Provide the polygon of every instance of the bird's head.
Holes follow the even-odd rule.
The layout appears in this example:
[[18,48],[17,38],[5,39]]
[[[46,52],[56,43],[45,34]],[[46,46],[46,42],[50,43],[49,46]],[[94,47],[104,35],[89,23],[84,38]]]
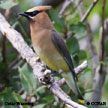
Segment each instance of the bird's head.
[[35,19],[39,14],[45,11],[50,9],[52,7],[50,6],[37,6],[35,7],[34,7],[30,9],[25,12],[20,12],[19,15],[24,16],[28,19],[31,20]]

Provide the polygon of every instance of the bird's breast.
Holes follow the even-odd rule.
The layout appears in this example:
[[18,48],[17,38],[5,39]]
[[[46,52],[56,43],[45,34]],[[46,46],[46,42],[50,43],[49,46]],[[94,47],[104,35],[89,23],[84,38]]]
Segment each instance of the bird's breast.
[[36,36],[32,36],[32,40],[34,49],[35,50],[37,54],[44,63],[50,68],[55,71],[59,71],[60,69],[64,71],[69,71],[69,68],[63,57],[56,48],[51,38],[52,34],[51,35],[51,31],[41,31],[39,34],[39,32],[34,35]]

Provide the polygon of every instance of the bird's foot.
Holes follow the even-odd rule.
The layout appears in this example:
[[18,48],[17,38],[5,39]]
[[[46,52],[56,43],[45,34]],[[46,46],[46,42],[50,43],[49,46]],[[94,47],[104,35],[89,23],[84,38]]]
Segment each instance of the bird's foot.
[[49,77],[51,75],[51,71],[49,70],[45,70],[44,75],[45,77]]
[[64,71],[60,70],[57,72],[54,71],[53,73],[51,73],[52,78],[53,77],[59,75]]
[[51,71],[49,70],[45,70],[44,74],[43,72],[43,76],[44,77],[40,78],[40,81],[41,83],[47,85],[45,84],[50,84],[51,83],[53,78],[51,76]]
[[49,70],[45,70],[42,77],[39,79],[41,83],[45,85],[50,84],[52,84],[50,83],[54,81],[54,78],[53,77],[62,73],[64,71],[60,70],[57,72],[52,72]]

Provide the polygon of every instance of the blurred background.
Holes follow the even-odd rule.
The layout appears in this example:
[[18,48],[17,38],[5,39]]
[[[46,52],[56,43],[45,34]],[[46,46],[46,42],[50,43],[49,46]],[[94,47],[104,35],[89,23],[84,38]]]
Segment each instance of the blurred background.
[[[104,57],[101,61],[99,57],[101,47],[100,40],[102,36],[102,24],[103,20],[102,18],[103,12],[102,10],[103,0],[97,0],[96,4],[87,17],[85,21],[82,19],[86,12],[89,8],[96,0],[39,0],[0,0],[0,13],[2,13],[8,21],[12,27],[21,33],[24,39],[28,44],[28,45],[32,47],[30,36],[29,22],[24,18],[18,16],[18,12],[25,11],[30,8],[39,5],[51,5],[52,9],[47,12],[52,21],[55,28],[61,35],[64,39],[67,45],[71,55],[73,59],[74,65],[76,67],[81,64],[84,60],[88,60],[88,67],[82,72],[78,76],[79,80],[78,84],[84,97],[86,101],[95,101],[95,96],[96,96],[94,88],[96,88],[101,91],[102,89],[102,96],[101,92],[97,93],[97,97],[101,96],[101,101],[100,98],[96,101],[106,102],[106,105],[104,106],[101,105],[100,108],[108,108],[108,18],[108,0],[106,0],[106,5],[104,13],[104,45],[103,43],[104,49]],[[20,107],[23,108],[66,108],[63,102],[51,93],[50,90],[46,86],[39,84],[38,80],[34,76],[31,67],[27,64],[25,60],[22,59],[20,54],[16,51],[8,40],[0,32],[0,108],[16,108]],[[29,105],[22,105],[18,106],[12,105],[5,105],[4,102],[24,102],[22,103],[28,102],[35,103],[35,106]],[[63,90],[71,96],[73,100],[77,102],[76,98],[67,85],[63,85]],[[101,73],[99,73],[98,68],[102,64],[103,68],[101,69]],[[60,75],[59,75],[54,78],[58,79],[62,79]],[[96,79],[98,85],[96,87],[96,82],[92,79]],[[94,106],[87,106],[91,108]]]

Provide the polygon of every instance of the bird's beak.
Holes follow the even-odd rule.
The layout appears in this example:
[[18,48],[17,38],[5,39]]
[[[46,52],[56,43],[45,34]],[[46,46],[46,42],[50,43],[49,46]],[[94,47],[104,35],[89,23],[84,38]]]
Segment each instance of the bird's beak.
[[18,15],[24,16],[28,19],[32,19],[31,18],[27,13],[28,12],[19,12]]

